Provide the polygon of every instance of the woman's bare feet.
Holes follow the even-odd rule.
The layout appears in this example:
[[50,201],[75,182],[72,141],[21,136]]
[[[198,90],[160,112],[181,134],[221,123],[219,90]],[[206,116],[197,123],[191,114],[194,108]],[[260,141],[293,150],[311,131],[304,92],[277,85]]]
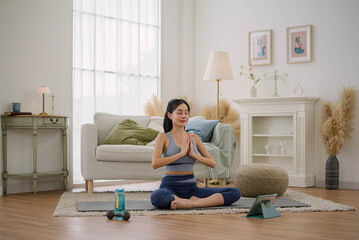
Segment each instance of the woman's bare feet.
[[175,200],[171,202],[171,209],[186,209],[190,208],[203,207],[220,206],[224,204],[224,200],[222,194],[218,193],[216,193],[206,198],[200,198],[193,196],[190,199],[180,198],[174,195]]
[[201,199],[195,196],[193,196],[189,198],[191,199],[189,200],[195,201]]
[[175,198],[175,200],[171,202],[171,209],[186,209],[191,208],[194,206],[190,203],[192,202],[192,198],[196,198],[199,199],[196,197],[191,197],[190,199],[180,198],[174,195],[173,195]]
[[186,209],[191,208],[193,207],[191,203],[191,200],[189,199],[175,199],[175,200],[171,202],[171,209]]

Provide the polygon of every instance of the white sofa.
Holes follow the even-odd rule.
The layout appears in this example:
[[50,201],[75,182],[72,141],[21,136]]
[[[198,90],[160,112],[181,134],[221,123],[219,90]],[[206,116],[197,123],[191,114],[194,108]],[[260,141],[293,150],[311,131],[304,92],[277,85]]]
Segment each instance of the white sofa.
[[[165,168],[153,169],[151,164],[152,154],[154,147],[150,146],[126,145],[103,145],[101,144],[116,124],[127,118],[131,118],[141,126],[146,126],[155,124],[162,126],[163,122],[163,117],[135,116],[125,116],[102,113],[96,113],[94,116],[94,124],[83,124],[81,130],[81,172],[84,179],[89,193],[93,193],[93,180],[114,180],[118,179],[131,180],[159,180],[163,177]],[[204,179],[206,186],[208,183],[208,179],[219,179],[222,186],[225,186],[225,179],[230,179],[230,168],[235,158],[236,152],[236,141],[231,126],[227,124],[223,124],[219,123],[215,128],[210,142],[204,144],[216,162],[216,167],[212,169],[200,163],[195,163],[194,168],[196,179]]]

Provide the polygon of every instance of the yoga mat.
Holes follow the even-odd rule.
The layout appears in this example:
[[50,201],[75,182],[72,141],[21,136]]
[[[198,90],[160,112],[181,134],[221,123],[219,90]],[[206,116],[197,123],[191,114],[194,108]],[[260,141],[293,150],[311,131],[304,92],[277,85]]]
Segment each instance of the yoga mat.
[[[99,211],[103,211],[114,210],[114,205],[115,205],[114,201],[89,201],[85,202],[77,202],[77,212]],[[152,205],[150,201],[125,201],[126,210],[144,210],[153,211],[160,210]],[[215,209],[238,208],[250,208],[253,204],[256,199],[252,198],[250,199],[241,199],[231,205],[227,206],[210,207],[202,208],[195,208],[196,210],[201,209]],[[309,207],[312,205],[306,204],[301,202],[286,198],[277,198],[274,204],[274,207],[284,208],[287,207]],[[191,210],[190,208],[185,210]]]

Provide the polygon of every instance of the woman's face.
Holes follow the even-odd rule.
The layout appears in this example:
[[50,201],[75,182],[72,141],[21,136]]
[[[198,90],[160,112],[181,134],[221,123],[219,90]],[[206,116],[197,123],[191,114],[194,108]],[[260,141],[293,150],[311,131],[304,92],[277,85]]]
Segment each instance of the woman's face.
[[173,125],[179,126],[182,127],[186,126],[187,122],[189,118],[189,114],[188,109],[186,104],[183,103],[177,107],[172,113],[168,113],[169,118],[172,120]]

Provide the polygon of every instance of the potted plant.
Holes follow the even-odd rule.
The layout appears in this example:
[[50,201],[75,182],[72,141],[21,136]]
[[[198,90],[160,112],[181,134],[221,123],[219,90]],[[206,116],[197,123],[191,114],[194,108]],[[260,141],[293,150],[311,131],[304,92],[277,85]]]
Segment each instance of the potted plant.
[[245,76],[252,80],[253,81],[253,85],[250,90],[250,97],[257,97],[257,90],[255,86],[261,79],[262,78],[256,78],[253,71],[253,67],[250,63],[248,67],[246,67],[242,65],[240,67],[241,71],[240,72],[240,76]]
[[340,99],[337,103],[332,103],[327,101],[323,103],[322,107],[321,120],[321,134],[326,151],[329,156],[326,162],[325,183],[325,187],[328,189],[338,189],[339,185],[339,163],[337,156],[345,142],[346,138],[350,137],[350,133],[354,129],[351,127],[354,116],[354,110],[355,96],[356,90],[353,86],[349,88],[343,88],[343,90]]

